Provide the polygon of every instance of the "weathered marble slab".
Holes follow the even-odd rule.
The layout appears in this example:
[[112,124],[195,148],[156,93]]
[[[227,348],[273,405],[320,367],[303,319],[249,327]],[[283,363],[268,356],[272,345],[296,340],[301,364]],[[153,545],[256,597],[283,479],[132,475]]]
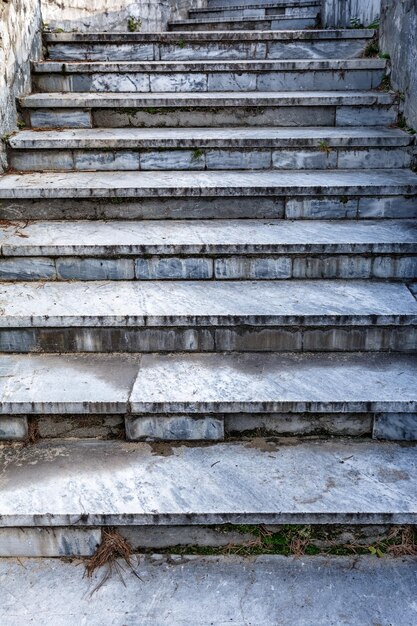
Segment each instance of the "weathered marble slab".
[[313,28],[318,25],[316,17],[273,16],[262,17],[239,17],[235,18],[229,17],[221,18],[185,20],[172,22],[169,23],[169,30],[179,32],[190,30],[196,31],[225,30],[284,30]]
[[322,280],[318,281],[244,281],[165,281],[145,282],[123,281],[109,282],[3,283],[0,287],[0,300],[2,305],[1,328],[34,327],[103,326],[206,326],[248,324],[258,326],[282,325],[319,326],[370,326],[411,325],[417,323],[417,302],[405,285],[397,283],[385,283],[365,281]]
[[409,170],[391,170],[341,170],[327,171],[319,170],[287,171],[203,171],[115,172],[83,172],[8,174],[0,178],[0,199],[37,198],[63,198],[148,197],[215,196],[284,195],[289,194],[307,196],[314,194],[336,196],[344,195],[363,196],[410,195],[417,194],[417,175]]
[[[6,416],[0,416],[0,441],[5,440],[5,441],[22,440],[26,440],[28,433],[28,424],[26,416],[22,417]],[[1,550],[0,548],[0,554],[4,555]],[[0,541],[1,544],[1,538]]]
[[191,148],[266,148],[271,147],[284,148],[303,147],[318,148],[323,141],[329,148],[344,147],[393,147],[410,145],[413,141],[413,136],[397,128],[365,127],[351,127],[347,129],[342,127],[302,127],[282,128],[272,127],[208,128],[104,128],[61,130],[45,130],[41,132],[34,130],[23,130],[9,138],[9,145],[16,150],[46,149],[50,150],[115,148]]
[[131,408],[133,413],[217,413],[293,411],[298,412],[415,412],[417,405],[417,360],[412,356],[391,356],[379,354],[292,354],[235,354],[143,355],[139,375],[131,393]]
[[224,422],[222,418],[210,417],[192,417],[185,415],[183,416],[156,416],[126,417],[126,436],[128,440],[136,441],[140,440],[147,441],[157,440],[172,441],[196,441],[200,440],[209,441],[224,440]]
[[32,558],[92,556],[101,542],[101,529],[90,528],[86,529],[78,528],[15,528],[0,528],[0,559],[5,557],[10,558],[30,557]]
[[385,413],[376,415],[375,418],[373,432],[373,437],[377,439],[388,440],[411,441],[417,441],[417,413]]
[[53,414],[126,413],[130,390],[138,372],[139,357],[132,355],[102,355],[50,355],[0,356],[0,413],[5,414]]
[[340,220],[336,221],[297,220],[217,220],[139,220],[83,220],[14,222],[8,227],[3,227],[0,233],[0,250],[3,257],[56,256],[77,256],[160,255],[241,254],[351,254],[400,254],[413,253],[417,244],[417,223],[413,220]]
[[84,527],[104,524],[123,525],[223,524],[229,522],[243,524],[329,523],[390,524],[415,523],[417,515],[417,458],[415,446],[357,440],[297,441],[287,439],[282,443],[260,439],[240,443],[219,443],[208,446],[174,446],[167,449],[167,444],[128,443],[119,441],[85,441],[41,442],[34,446],[0,446],[0,462],[2,481],[0,504],[2,526],[61,526]]
[[[415,619],[415,560],[411,557],[398,559],[365,557],[302,557],[294,559],[277,556],[261,556],[248,558],[233,556],[209,557],[174,557],[154,555],[133,559],[134,567],[143,584],[121,563],[122,577],[115,575],[109,578],[97,593],[92,593],[103,578],[104,571],[97,571],[90,580],[83,575],[83,568],[67,561],[26,559],[0,561],[0,579],[6,580],[4,601],[0,611],[0,617],[4,626],[19,626],[23,623],[30,623],[34,626],[63,626],[86,623],[92,626],[103,626],[103,615],[115,625],[135,622],[147,626],[171,622],[175,614],[175,626],[208,626],[227,623],[233,626],[244,624],[299,626],[309,623],[341,624],[344,620],[350,626],[362,626],[376,620],[380,623],[411,625]],[[40,616],[36,606],[43,606]]]
[[[302,557],[294,559],[278,556],[262,556],[247,558],[234,556],[206,557],[153,555],[133,559],[134,568],[143,583],[120,562],[122,576],[113,575],[102,585],[103,571],[97,571],[91,580],[83,575],[83,567],[74,563],[49,559],[0,560],[0,579],[5,580],[3,605],[0,609],[0,618],[4,626],[21,626],[24,622],[36,626],[63,626],[86,623],[92,626],[103,626],[103,615],[115,625],[135,622],[147,626],[171,622],[175,614],[175,626],[208,626],[227,623],[233,626],[244,624],[299,626],[309,623],[341,624],[344,620],[350,626],[362,626],[376,620],[395,625],[412,625],[415,620],[415,560],[411,557],[401,559],[364,557]],[[92,593],[99,584],[100,592]],[[38,605],[44,608],[39,615]]]
[[[350,91],[346,92],[322,91],[314,92],[292,92],[284,93],[262,92],[245,92],[233,94],[229,92],[218,92],[214,94],[205,92],[197,93],[169,93],[165,94],[151,93],[85,93],[81,94],[73,93],[38,93],[20,98],[21,105],[26,108],[46,108],[50,109],[63,108],[112,108],[125,107],[129,108],[142,107],[181,107],[246,106],[265,106],[269,105],[278,106],[367,106],[388,104],[393,104],[395,100],[392,93],[379,91],[373,92]],[[363,122],[359,118],[357,123],[349,125],[357,126]],[[374,124],[378,126],[384,125],[383,120]]]
[[224,72],[233,71],[237,72],[254,71],[272,71],[277,72],[284,71],[311,72],[319,70],[328,70],[335,71],[384,69],[386,65],[386,60],[377,58],[361,58],[363,59],[323,60],[283,60],[225,61],[200,61],[166,62],[162,61],[152,62],[77,62],[61,63],[53,61],[46,61],[33,63],[33,71],[38,74],[44,73],[49,74],[59,73],[67,74],[80,73],[85,74],[89,73],[98,74],[148,72],[162,73],[175,72]]
[[[297,30],[273,32],[269,31],[263,32],[251,31],[243,33],[229,31],[205,32],[203,36],[202,32],[190,32],[184,33],[184,40],[201,42],[202,38],[209,41],[226,40],[269,40],[274,41],[324,39],[336,40],[355,39],[371,39],[376,31],[369,29],[326,29],[324,30]],[[47,43],[65,42],[70,43],[87,43],[100,42],[104,43],[119,42],[178,42],[178,34],[170,32],[148,33],[142,32],[46,32],[44,36]],[[248,0],[239,0],[239,5],[245,4]],[[289,6],[289,2],[285,0],[285,4]],[[224,0],[219,1],[224,4]],[[251,4],[254,0],[249,0]],[[277,5],[277,0],[273,2]],[[299,0],[296,5],[299,6]]]

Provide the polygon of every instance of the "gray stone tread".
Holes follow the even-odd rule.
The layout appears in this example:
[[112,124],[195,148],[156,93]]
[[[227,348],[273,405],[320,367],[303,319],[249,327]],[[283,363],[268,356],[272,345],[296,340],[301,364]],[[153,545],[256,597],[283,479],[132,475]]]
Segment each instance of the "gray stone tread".
[[3,483],[0,493],[1,526],[93,526],[98,524],[129,525],[252,523],[300,524],[319,523],[415,523],[417,516],[417,458],[415,445],[353,440],[270,440],[256,439],[236,443],[228,442],[202,447],[173,446],[115,441],[87,441],[41,442],[29,447],[17,444],[0,447],[0,469]]
[[232,4],[219,4],[215,6],[208,6],[201,8],[194,8],[190,10],[193,13],[197,13],[217,12],[227,10],[226,11],[244,9],[244,10],[251,9],[263,9],[279,7],[293,7],[316,6],[320,6],[320,0],[270,0],[261,3],[257,2],[253,2],[243,3],[239,0],[235,0]]
[[34,130],[24,130],[17,133],[9,139],[9,145],[16,149],[65,149],[122,148],[184,147],[295,147],[318,147],[321,141],[329,147],[408,146],[415,140],[410,134],[395,128],[363,127],[286,127],[243,127],[241,128],[104,128],[38,131]]
[[[310,30],[266,31],[229,31],[185,32],[180,35],[185,42],[192,41],[198,42],[211,40],[215,41],[242,40],[248,41],[259,40],[265,40],[269,41],[330,39],[334,40],[357,39],[368,39],[374,37],[375,31],[370,29],[334,29],[318,30]],[[178,32],[145,33],[139,32],[96,32],[92,33],[88,32],[82,33],[62,32],[64,33],[44,32],[44,40],[49,43],[90,43],[94,42],[111,43],[121,43],[126,42],[138,43],[145,42],[178,43],[179,36]]]
[[232,23],[240,23],[244,24],[247,22],[251,23],[268,22],[282,22],[283,24],[286,22],[302,21],[311,20],[313,27],[315,24],[315,16],[304,16],[268,15],[264,17],[226,17],[220,18],[215,16],[199,19],[193,19],[177,20],[169,22],[168,27],[191,26],[198,26],[202,24],[221,23],[227,24]]
[[398,283],[347,280],[247,281],[199,281],[113,281],[27,283],[21,282],[0,283],[0,300],[2,311],[0,327],[44,326],[48,327],[85,326],[143,326],[220,325],[233,326],[237,324],[272,325],[360,325],[417,324],[417,301],[405,285]]
[[0,355],[0,412],[5,415],[48,414],[202,414],[294,412],[330,413],[417,412],[417,360],[414,356],[395,354],[286,353],[202,354],[155,354],[131,355],[120,354],[62,354]]
[[216,60],[194,61],[118,61],[114,62],[108,61],[68,61],[64,62],[54,61],[46,61],[33,63],[32,68],[35,73],[93,73],[104,72],[108,73],[139,72],[175,72],[188,71],[193,72],[210,71],[214,72],[233,71],[294,71],[299,72],[321,70],[338,71],[347,70],[382,69],[386,66],[386,60],[377,58],[357,58],[341,60],[337,59],[268,60],[234,60],[222,61]]
[[349,106],[358,105],[369,106],[377,104],[393,104],[396,96],[390,92],[374,91],[339,91],[258,92],[187,92],[147,93],[87,92],[79,93],[75,92],[59,93],[37,93],[22,97],[18,99],[23,107],[36,108],[40,107],[49,108],[75,108],[80,107],[101,108],[126,107],[130,108],[151,106],[155,107],[194,106],[202,107],[221,106],[322,106]]
[[[413,557],[379,559],[373,556],[331,557],[305,556],[294,558],[271,555],[252,557],[226,556],[152,556],[133,557],[132,564],[140,580],[120,561],[121,576],[114,574],[101,585],[105,570],[97,570],[91,579],[85,576],[82,564],[68,560],[23,558],[0,560],[0,580],[4,580],[0,620],[3,626],[67,626],[78,624],[93,626],[113,625],[136,624],[143,626],[218,626],[227,624],[231,626],[304,626],[312,624],[362,626],[375,623],[396,626],[414,626],[416,614],[415,607],[416,561]],[[100,585],[99,592],[93,592]]]
[[282,253],[399,253],[415,251],[417,242],[417,220],[358,220],[320,221],[319,225],[316,220],[218,220],[151,220],[147,221],[117,220],[81,220],[14,222],[0,231],[0,249],[2,257],[19,256],[86,256],[151,254]]
[[211,196],[219,194],[224,196],[275,195],[297,194],[302,195],[342,195],[400,195],[417,193],[417,175],[409,170],[381,170],[351,170],[257,171],[149,171],[133,172],[127,171],[8,174],[0,177],[0,198],[35,198],[150,197]]

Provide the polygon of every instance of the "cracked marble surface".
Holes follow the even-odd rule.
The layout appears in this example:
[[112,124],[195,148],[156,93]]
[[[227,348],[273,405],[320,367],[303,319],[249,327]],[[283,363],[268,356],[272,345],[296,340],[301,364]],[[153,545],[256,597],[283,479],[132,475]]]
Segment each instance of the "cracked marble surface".
[[[64,626],[87,623],[91,626],[103,626],[103,613],[114,626],[139,623],[143,626],[172,625],[175,618],[175,626],[211,626],[215,624],[271,626],[303,626],[310,623],[340,624],[345,621],[350,626],[361,626],[375,622],[406,626],[415,623],[416,614],[415,599],[415,559],[409,557],[400,559],[366,557],[308,557],[292,558],[265,555],[251,558],[232,556],[210,557],[176,557],[153,555],[133,559],[133,565],[141,581],[121,562],[122,577],[111,576],[97,593],[92,593],[103,577],[103,571],[94,572],[92,580],[83,575],[83,566],[55,559],[0,559],[0,578],[4,594],[0,615],[3,626],[20,626],[23,622],[37,626]],[[33,609],[42,605],[42,614]]]
[[0,302],[2,309],[0,328],[12,327],[117,326],[230,325],[241,323],[257,325],[371,325],[410,325],[417,323],[417,301],[404,284],[345,280],[299,280],[295,282],[249,281],[240,282],[206,281],[159,281],[147,282],[119,281],[115,284],[111,280],[103,282],[4,283],[0,285]]
[[0,235],[0,249],[3,257],[57,255],[70,256],[74,255],[145,254],[171,254],[186,253],[193,254],[216,253],[324,253],[328,252],[347,253],[382,252],[389,253],[412,252],[417,244],[417,223],[413,220],[320,221],[298,220],[217,220],[154,220],[128,221],[80,220],[16,222],[2,228]]
[[[158,444],[132,443],[117,441],[74,441],[42,443],[27,447],[17,444],[0,447],[0,505],[2,526],[86,526],[98,524],[130,525],[134,524],[269,523],[387,523],[415,523],[417,514],[417,458],[414,446],[356,440],[300,441],[287,439],[283,443],[256,439],[238,443],[221,443],[200,447],[174,446],[159,450]],[[305,476],[309,475],[309,490],[305,489]]]
[[401,195],[417,194],[417,175],[407,170],[396,170],[335,170],[331,171],[315,170],[293,171],[199,171],[119,172],[115,171],[101,172],[76,172],[52,173],[7,174],[0,178],[0,199],[25,198],[63,198],[122,197],[207,196],[219,194],[227,196],[254,195],[281,195],[290,194],[309,195],[316,193],[320,195]]

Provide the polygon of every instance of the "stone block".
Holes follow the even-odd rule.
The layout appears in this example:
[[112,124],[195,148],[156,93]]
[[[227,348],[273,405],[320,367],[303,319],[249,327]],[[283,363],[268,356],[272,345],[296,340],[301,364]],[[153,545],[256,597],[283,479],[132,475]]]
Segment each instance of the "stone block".
[[202,417],[195,417],[184,415],[178,415],[176,416],[130,416],[126,417],[126,437],[130,440],[135,440],[190,441],[201,440],[206,441],[215,441],[224,439],[224,426],[223,419],[214,416]]

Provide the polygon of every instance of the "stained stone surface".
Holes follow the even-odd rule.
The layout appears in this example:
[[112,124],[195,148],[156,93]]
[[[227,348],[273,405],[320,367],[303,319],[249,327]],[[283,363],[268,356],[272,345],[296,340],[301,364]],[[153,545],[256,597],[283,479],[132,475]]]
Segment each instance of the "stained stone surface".
[[149,197],[210,196],[220,194],[225,196],[272,195],[284,195],[289,194],[307,196],[314,194],[335,196],[343,194],[352,195],[417,195],[417,175],[408,170],[337,170],[327,171],[317,170],[295,171],[201,171],[119,172],[83,172],[8,174],[0,178],[0,199],[37,198]]
[[183,147],[236,147],[240,148],[253,147],[317,147],[321,140],[331,148],[339,146],[356,146],[361,147],[376,146],[406,146],[412,142],[412,135],[395,128],[377,128],[351,127],[347,129],[342,127],[336,128],[305,127],[299,128],[264,128],[260,127],[250,128],[209,128],[105,128],[62,130],[46,130],[41,132],[34,130],[23,130],[9,139],[10,147],[21,150],[42,149],[124,148]]
[[129,443],[118,441],[85,441],[41,442],[29,447],[18,444],[0,446],[0,462],[2,481],[0,496],[1,523],[2,527],[41,526],[152,525],[245,523],[298,524],[320,523],[387,524],[417,523],[417,456],[414,444],[383,443],[366,440],[322,440],[298,441],[287,438],[281,441],[257,439],[200,446],[190,446],[162,443]]
[[38,355],[16,356],[0,356],[0,378],[1,414],[32,414],[77,413],[81,414],[96,413],[125,413],[130,390],[137,374],[139,358],[131,355],[88,355],[61,355]]
[[139,623],[143,626],[181,625],[210,626],[217,624],[271,626],[303,626],[311,623],[333,625],[345,623],[354,626],[374,623],[413,626],[416,619],[415,597],[416,563],[412,557],[398,559],[367,557],[309,557],[291,558],[271,555],[248,558],[233,556],[209,557],[185,556],[175,557],[154,555],[132,560],[140,580],[121,562],[122,576],[113,575],[102,584],[103,571],[96,572],[91,580],[83,575],[83,565],[54,559],[0,560],[0,579],[3,583],[4,598],[0,610],[2,626],[19,626],[23,623],[39,626],[64,626],[87,623],[91,626],[103,626],[103,614],[113,626]]
[[195,418],[188,416],[175,416],[171,417],[163,416],[145,416],[141,417],[126,417],[126,437],[130,440],[148,440],[183,441],[204,440],[209,441],[222,440],[224,437],[224,427],[222,419],[210,417],[205,418],[203,417]]
[[22,440],[26,439],[28,432],[28,425],[26,417],[4,416],[0,416],[0,441],[5,440],[9,441],[12,440]]
[[336,253],[343,254],[380,253],[397,254],[412,253],[417,243],[417,226],[415,221],[406,220],[348,221],[274,220],[227,220],[218,219],[214,220],[125,221],[83,220],[15,222],[0,232],[0,249],[3,257],[47,256],[80,256],[162,254],[267,253],[310,254]]
[[0,529],[0,557],[65,557],[92,556],[101,542],[101,529],[90,528],[86,529],[78,528],[43,528],[39,527],[29,528],[4,528]]
[[375,418],[373,432],[373,437],[376,439],[387,440],[410,441],[417,441],[417,413],[385,413],[376,415]]
[[2,305],[1,328],[31,327],[103,326],[167,326],[220,325],[233,326],[240,323],[258,325],[345,325],[411,325],[417,323],[417,301],[404,284],[349,280],[309,281],[190,281],[147,281],[93,282],[5,283],[0,286],[0,298]]
[[[394,97],[391,93],[379,91],[349,91],[345,92],[331,91],[318,91],[311,92],[305,91],[284,93],[264,92],[243,92],[235,94],[229,92],[205,93],[170,93],[164,94],[152,93],[146,94],[136,93],[36,93],[20,98],[20,102],[24,107],[33,108],[41,107],[50,109],[61,108],[87,108],[152,107],[195,106],[199,107],[226,106],[248,106],[252,104],[256,106],[346,106],[370,106],[378,104],[394,104]],[[381,118],[379,124],[376,120],[374,125],[379,126],[385,123]],[[358,127],[359,118],[357,124],[350,124]]]
[[159,413],[168,411],[176,413],[217,413],[293,411],[326,412],[414,412],[417,405],[417,388],[415,384],[417,361],[413,356],[387,356],[380,354],[352,354],[346,355],[326,353],[301,355],[293,354],[244,354],[143,355],[139,375],[131,394],[132,413]]

